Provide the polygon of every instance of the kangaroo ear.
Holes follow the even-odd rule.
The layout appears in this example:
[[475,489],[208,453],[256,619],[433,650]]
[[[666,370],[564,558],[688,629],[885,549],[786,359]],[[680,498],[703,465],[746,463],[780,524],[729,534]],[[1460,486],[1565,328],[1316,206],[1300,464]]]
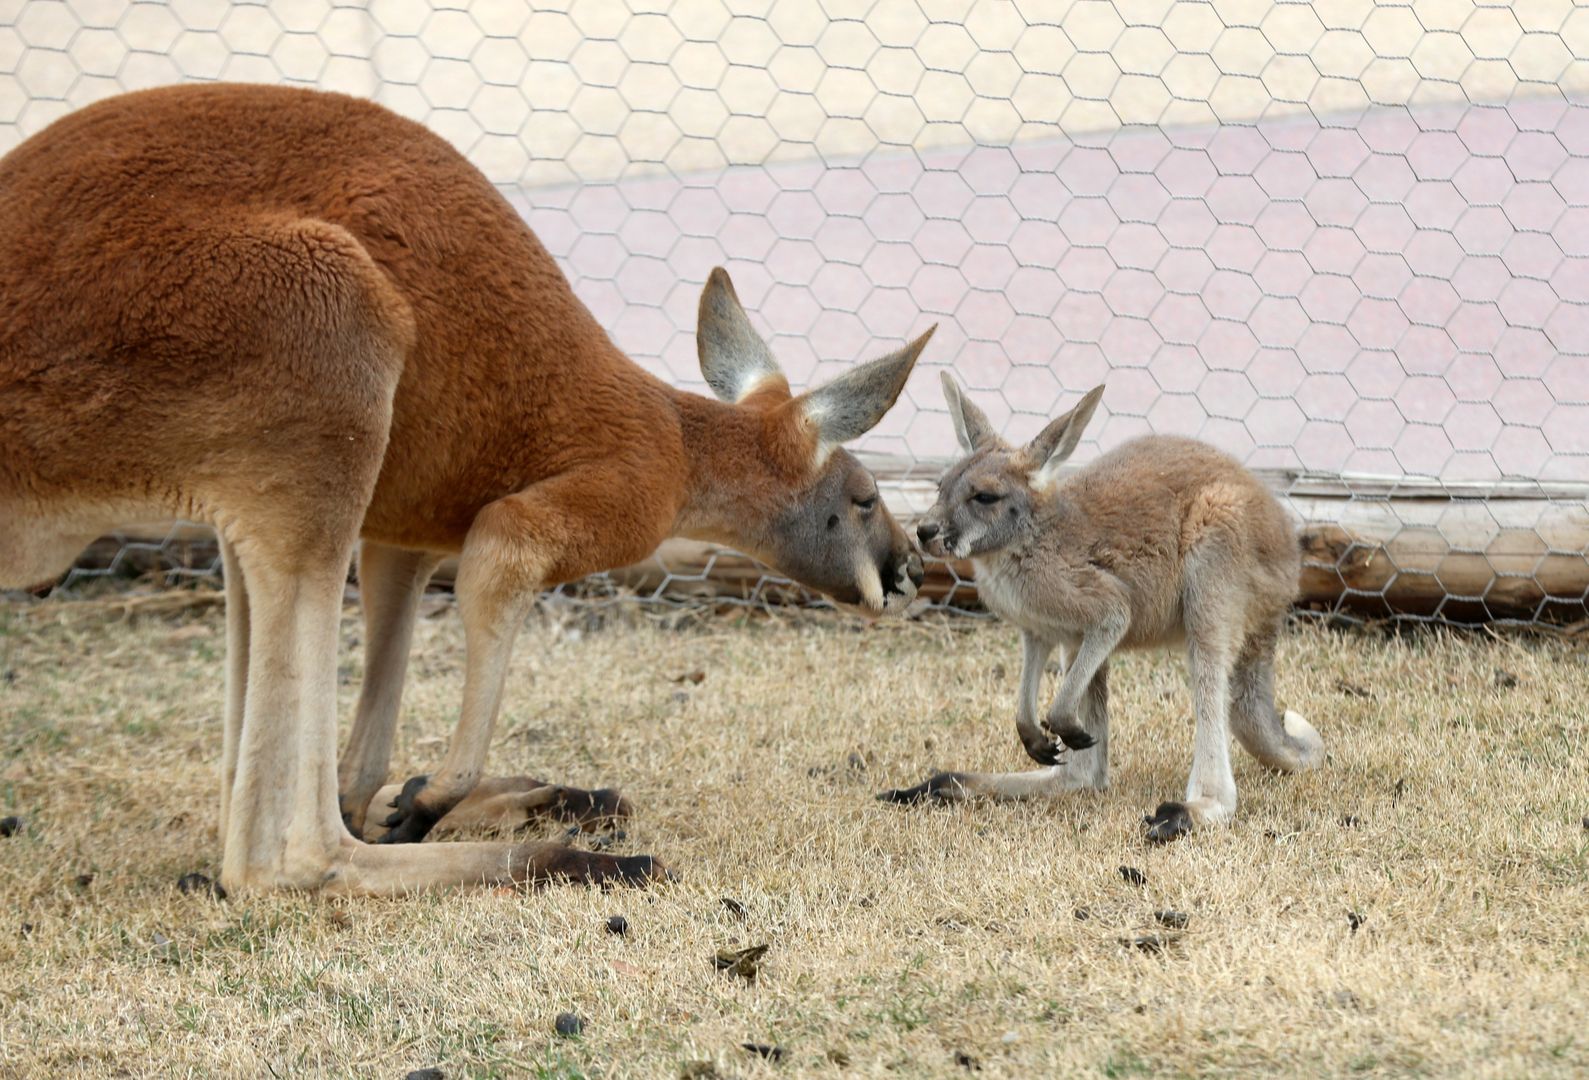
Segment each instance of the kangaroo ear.
[[967,455],[994,441],[997,436],[987,416],[975,405],[967,399],[951,375],[945,370],[941,376],[945,398],[959,444]]
[[738,299],[728,274],[722,267],[715,267],[702,290],[698,311],[697,346],[701,371],[712,391],[721,399],[731,403],[740,401],[768,379],[783,376],[766,345],[754,329]]
[[917,359],[936,329],[936,325],[908,345],[881,358],[858,365],[832,381],[804,395],[797,403],[804,418],[817,432],[820,446],[827,449],[859,437],[877,424],[897,400]]
[[1040,463],[1032,475],[1034,487],[1048,487],[1057,480],[1059,468],[1074,452],[1101,399],[1105,388],[1101,385],[1087,393],[1079,404],[1067,413],[1051,422],[1028,444],[1027,453],[1033,461]]

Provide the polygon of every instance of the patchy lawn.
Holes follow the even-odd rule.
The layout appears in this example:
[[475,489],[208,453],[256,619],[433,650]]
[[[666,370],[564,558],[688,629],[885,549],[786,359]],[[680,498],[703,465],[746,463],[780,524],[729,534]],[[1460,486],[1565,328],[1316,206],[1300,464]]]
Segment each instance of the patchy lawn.
[[[221,854],[214,824],[224,638],[219,609],[111,620],[95,605],[0,606],[0,812],[27,819],[0,856],[0,1070],[7,1075],[386,1075],[435,1065],[448,1076],[981,1075],[1584,1075],[1589,1057],[1589,646],[1545,639],[1297,629],[1281,651],[1279,694],[1323,733],[1331,764],[1309,776],[1273,777],[1235,750],[1241,808],[1234,827],[1151,849],[1140,840],[1141,815],[1182,790],[1191,752],[1190,708],[1178,656],[1131,654],[1113,668],[1112,790],[1043,805],[895,808],[871,796],[943,768],[1024,768],[1011,717],[1020,652],[1013,630],[969,619],[862,627],[836,618],[567,612],[539,615],[519,644],[492,765],[584,786],[621,785],[639,810],[612,851],[656,853],[683,877],[651,891],[574,888],[446,893],[399,901],[331,901],[301,895],[219,901],[175,888],[184,872],[217,873]],[[393,774],[398,779],[438,762],[462,686],[462,631],[440,600],[419,626]],[[755,981],[713,970],[716,951],[768,944]],[[344,719],[358,685],[360,625],[350,609],[344,623]],[[553,1033],[561,1011],[584,1018],[581,1038]],[[776,1065],[740,1047],[746,1041],[782,1048]],[[1158,911],[1183,913],[1184,930],[1159,925]],[[605,930],[614,914],[627,917],[626,937]]]

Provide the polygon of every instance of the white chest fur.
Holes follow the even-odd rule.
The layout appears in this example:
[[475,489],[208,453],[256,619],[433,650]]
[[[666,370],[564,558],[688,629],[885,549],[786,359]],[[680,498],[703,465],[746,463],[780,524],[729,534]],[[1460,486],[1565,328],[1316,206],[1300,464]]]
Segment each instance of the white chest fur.
[[972,559],[979,597],[988,609],[1001,618],[1021,628],[1035,631],[1040,629],[1038,614],[1031,607],[1028,591],[1024,588],[1019,571],[1013,559],[994,557],[986,559]]

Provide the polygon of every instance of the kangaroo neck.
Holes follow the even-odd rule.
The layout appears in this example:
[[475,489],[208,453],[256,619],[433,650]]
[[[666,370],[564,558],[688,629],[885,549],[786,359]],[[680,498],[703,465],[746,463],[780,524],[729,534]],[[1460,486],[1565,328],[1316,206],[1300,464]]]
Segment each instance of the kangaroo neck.
[[766,411],[719,401],[683,391],[674,391],[685,464],[685,489],[674,531],[676,535],[732,545],[755,555],[762,549],[768,521],[782,501],[780,494],[800,482],[789,462],[779,461],[770,430],[774,422]]

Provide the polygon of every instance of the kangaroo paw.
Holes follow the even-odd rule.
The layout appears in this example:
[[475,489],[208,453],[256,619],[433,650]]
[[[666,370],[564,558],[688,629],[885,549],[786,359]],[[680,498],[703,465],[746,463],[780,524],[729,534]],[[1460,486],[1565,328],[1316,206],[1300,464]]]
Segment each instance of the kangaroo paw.
[[1143,818],[1146,828],[1146,838],[1152,843],[1167,843],[1187,834],[1193,830],[1193,822],[1190,812],[1184,804],[1175,802],[1164,802],[1159,805],[1154,815]]

